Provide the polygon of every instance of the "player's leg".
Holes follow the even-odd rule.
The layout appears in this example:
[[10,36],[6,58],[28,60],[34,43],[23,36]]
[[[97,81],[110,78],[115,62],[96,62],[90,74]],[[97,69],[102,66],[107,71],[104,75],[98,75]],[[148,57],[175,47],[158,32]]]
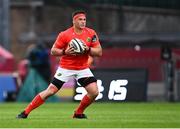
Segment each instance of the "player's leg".
[[17,116],[17,118],[27,118],[27,117],[31,111],[43,104],[47,98],[53,95],[61,88],[64,83],[64,82],[61,81],[55,78],[54,78],[50,84],[47,89],[41,92],[37,95],[35,97],[31,102],[25,109],[24,111]]
[[[29,114],[32,110],[38,107],[43,104],[46,99],[51,96],[58,92],[58,91],[62,86],[64,83],[65,82],[60,81],[55,78],[54,78],[52,82],[52,84],[51,82],[47,89],[41,92],[37,95],[36,96],[32,101],[25,109],[25,114]],[[57,84],[55,83],[56,81],[57,83]]]
[[85,109],[93,102],[98,95],[99,93],[97,83],[95,78],[93,77],[89,77],[85,78],[82,78],[77,81],[86,89],[87,93],[83,98],[80,103],[78,107],[75,112],[73,117],[76,118],[87,118],[85,114],[84,113]]

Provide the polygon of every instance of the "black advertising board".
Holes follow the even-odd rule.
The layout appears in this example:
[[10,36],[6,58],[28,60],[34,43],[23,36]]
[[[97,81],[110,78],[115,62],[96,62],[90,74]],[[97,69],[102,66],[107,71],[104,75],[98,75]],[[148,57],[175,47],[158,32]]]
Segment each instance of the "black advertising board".
[[[99,87],[99,92],[100,92],[96,100],[101,101],[146,101],[147,99],[147,87],[148,77],[148,73],[146,69],[97,69],[92,71],[94,75],[97,79],[98,89]],[[79,85],[77,84],[75,87],[74,97],[73,97],[75,101],[78,101],[82,99],[82,98],[86,93],[85,89]]]

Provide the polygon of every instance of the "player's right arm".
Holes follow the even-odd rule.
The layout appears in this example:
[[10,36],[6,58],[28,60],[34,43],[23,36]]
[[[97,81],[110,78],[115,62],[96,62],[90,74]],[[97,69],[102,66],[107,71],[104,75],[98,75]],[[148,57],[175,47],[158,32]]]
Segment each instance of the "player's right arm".
[[51,55],[56,56],[69,55],[75,55],[74,49],[71,47],[72,48],[68,47],[67,49],[60,49],[55,47],[55,45],[53,45],[53,47],[51,49]]
[[65,50],[64,49],[60,49],[55,47],[55,43],[51,49],[51,55],[56,56],[61,56],[65,54]]
[[72,47],[68,47],[68,46],[65,39],[65,35],[62,33],[60,33],[57,38],[54,44],[51,49],[51,55],[56,56],[70,55],[74,55],[75,53],[73,48]]

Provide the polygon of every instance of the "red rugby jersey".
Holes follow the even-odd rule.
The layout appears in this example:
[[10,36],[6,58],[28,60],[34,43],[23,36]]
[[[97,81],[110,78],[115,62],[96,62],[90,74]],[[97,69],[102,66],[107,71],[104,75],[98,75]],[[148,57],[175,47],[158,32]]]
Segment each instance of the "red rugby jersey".
[[[60,33],[57,38],[54,44],[56,48],[64,49],[68,46],[69,42],[74,38],[77,38],[82,40],[87,46],[91,47],[95,47],[100,44],[99,39],[95,31],[92,29],[86,27],[84,28],[82,33],[80,34],[76,34],[73,27],[70,28]],[[75,55],[77,56],[69,55],[65,55],[61,56],[60,61],[59,63],[60,67],[67,69],[74,70],[81,70],[89,67],[88,64],[88,54],[84,54],[82,55]]]

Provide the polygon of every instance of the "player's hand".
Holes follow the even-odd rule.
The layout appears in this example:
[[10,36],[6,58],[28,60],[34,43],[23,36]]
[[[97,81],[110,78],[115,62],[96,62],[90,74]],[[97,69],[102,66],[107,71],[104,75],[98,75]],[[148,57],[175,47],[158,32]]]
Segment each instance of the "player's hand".
[[67,49],[65,49],[65,55],[74,55],[75,57],[76,53],[75,51],[74,53],[74,48],[72,47],[67,47]]
[[90,47],[89,47],[85,44],[83,45],[85,49],[83,53],[81,54],[87,53],[89,51]]
[[90,49],[91,48],[86,45],[85,48],[85,53],[88,53]]

